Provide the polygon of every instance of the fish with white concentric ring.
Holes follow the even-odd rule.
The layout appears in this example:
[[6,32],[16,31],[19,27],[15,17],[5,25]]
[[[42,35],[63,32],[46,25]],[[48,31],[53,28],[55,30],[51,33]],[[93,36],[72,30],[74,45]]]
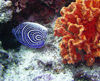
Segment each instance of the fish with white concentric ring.
[[47,36],[48,31],[47,28],[37,23],[29,22],[25,22],[21,24],[20,24],[16,27],[12,29],[12,32],[18,41],[24,45],[29,47],[32,48],[40,48],[44,46]]

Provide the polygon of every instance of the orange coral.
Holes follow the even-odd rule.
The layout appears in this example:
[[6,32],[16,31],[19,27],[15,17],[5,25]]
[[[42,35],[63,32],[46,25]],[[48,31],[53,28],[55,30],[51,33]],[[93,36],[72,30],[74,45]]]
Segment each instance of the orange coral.
[[61,17],[59,17],[56,21],[54,31],[54,35],[60,37],[62,37],[62,40],[59,45],[61,51],[61,55],[63,59],[63,63],[74,64],[79,62],[80,61],[86,61],[86,64],[89,66],[93,65],[94,62],[96,57],[100,57],[100,0],[76,0],[76,2],[72,2],[68,7],[63,7],[60,12],[61,13]]

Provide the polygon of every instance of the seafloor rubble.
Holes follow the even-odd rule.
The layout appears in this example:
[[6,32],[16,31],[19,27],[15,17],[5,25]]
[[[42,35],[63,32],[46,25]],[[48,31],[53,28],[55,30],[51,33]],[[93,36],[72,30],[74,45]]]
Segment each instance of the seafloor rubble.
[[[25,81],[57,81],[61,80],[66,81],[66,80],[71,81],[73,81],[73,75],[70,69],[70,68],[63,69],[66,67],[62,65],[61,58],[59,54],[58,43],[56,43],[60,40],[56,40],[53,35],[53,29],[50,25],[52,24],[48,25],[47,26],[49,30],[49,35],[47,39],[47,41],[44,47],[39,49],[28,48],[24,46],[21,46],[19,51],[18,52],[14,51],[10,51],[10,52],[12,55],[13,59],[16,59],[16,63],[12,63],[12,64],[8,66],[8,68],[5,72],[3,76],[4,76],[4,81],[13,81],[11,80],[15,81],[19,80],[20,81],[24,80]],[[62,76],[64,77],[59,77]]]

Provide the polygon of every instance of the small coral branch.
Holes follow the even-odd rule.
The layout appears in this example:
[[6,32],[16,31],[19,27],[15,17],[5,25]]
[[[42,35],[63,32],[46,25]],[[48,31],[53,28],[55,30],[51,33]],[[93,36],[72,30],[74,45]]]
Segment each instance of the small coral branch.
[[55,36],[62,37],[62,40],[59,45],[61,53],[60,53],[63,59],[63,63],[73,64],[77,63],[81,61],[85,61],[88,66],[92,66],[95,61],[96,56],[97,57],[100,57],[100,0],[76,0],[76,2],[72,2],[68,7],[63,7],[60,12],[61,16],[62,17],[58,17],[55,24],[54,33]]

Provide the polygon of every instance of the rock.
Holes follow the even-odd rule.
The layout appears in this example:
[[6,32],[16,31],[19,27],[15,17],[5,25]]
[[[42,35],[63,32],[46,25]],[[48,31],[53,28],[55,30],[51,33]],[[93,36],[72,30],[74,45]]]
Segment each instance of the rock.
[[12,18],[12,14],[13,10],[11,8],[12,2],[8,0],[4,1],[6,0],[0,0],[0,23],[4,23],[7,22]]

